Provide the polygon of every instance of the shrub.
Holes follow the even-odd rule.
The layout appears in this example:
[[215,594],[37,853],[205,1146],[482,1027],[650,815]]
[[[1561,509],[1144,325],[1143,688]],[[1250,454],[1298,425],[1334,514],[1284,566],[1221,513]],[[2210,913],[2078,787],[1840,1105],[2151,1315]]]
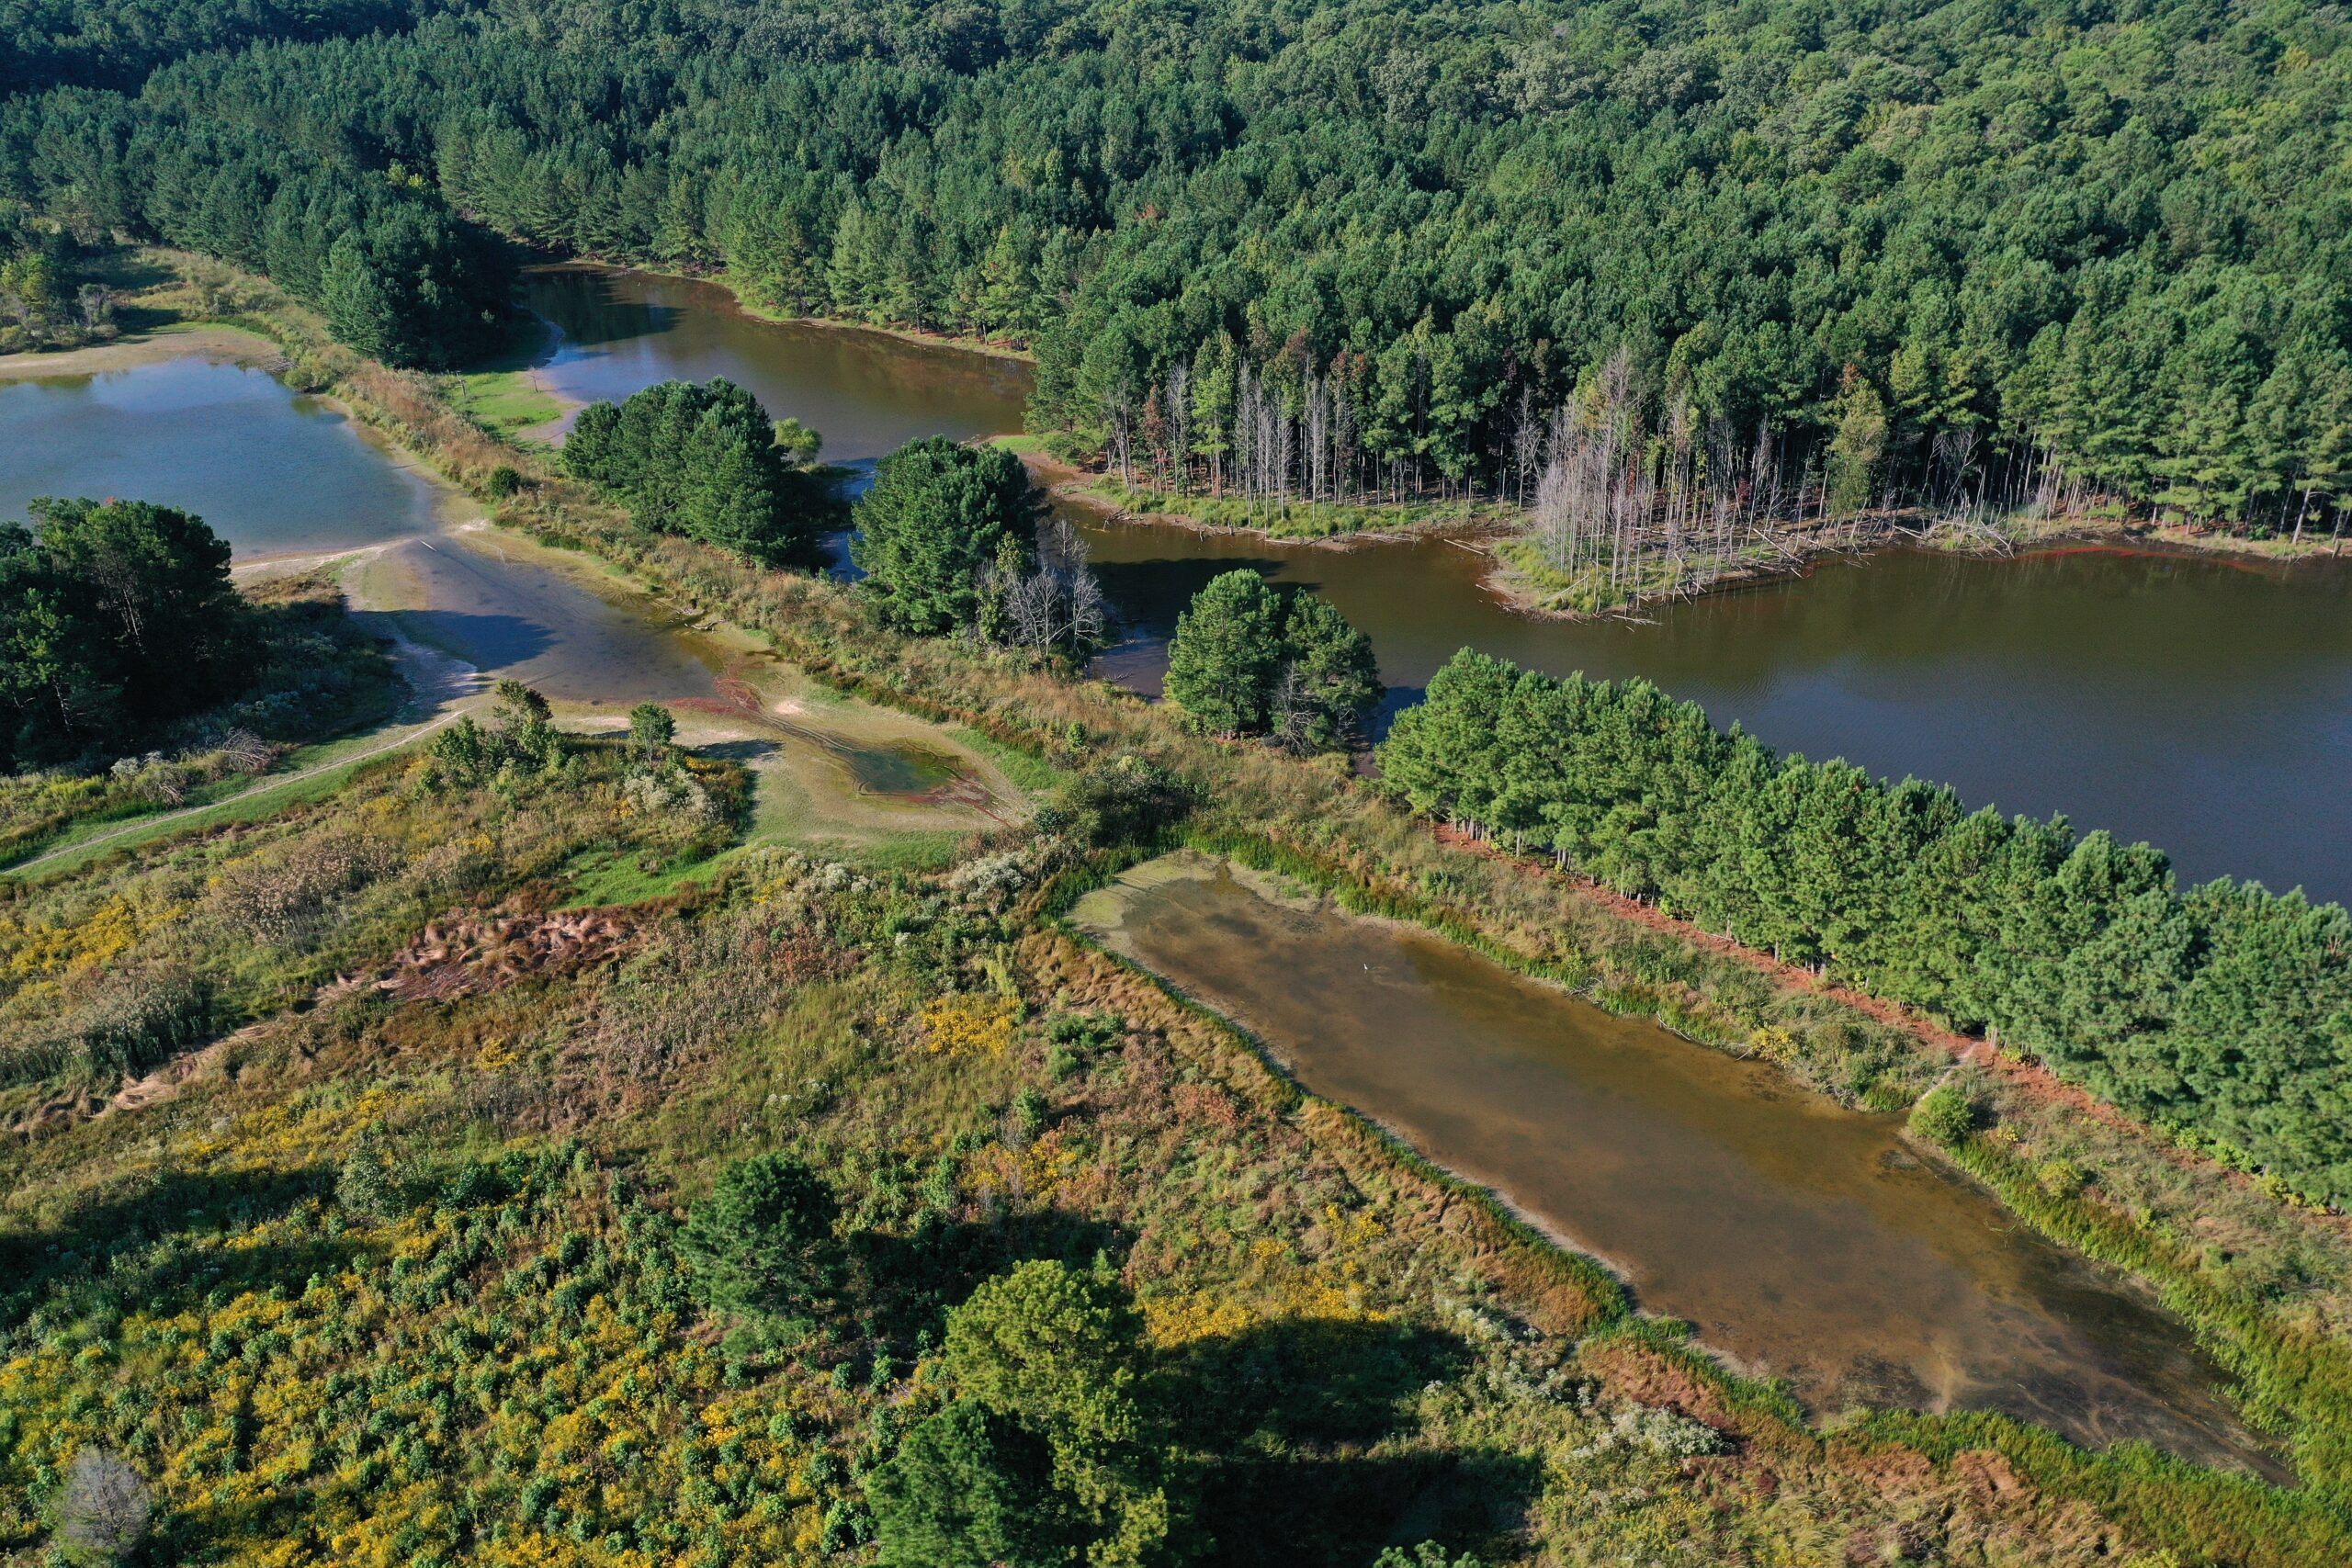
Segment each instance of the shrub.
[[1158,842],[1194,808],[1195,793],[1191,785],[1154,763],[1129,752],[1088,768],[1069,790],[1061,816],[1076,837],[1093,846]]
[[722,1173],[713,1193],[692,1209],[684,1237],[684,1249],[695,1263],[707,1299],[718,1309],[741,1313],[776,1312],[803,1303],[826,1283],[833,1258],[833,1229],[840,1209],[831,1189],[807,1165],[786,1154],[772,1153],[731,1163]]
[[1963,1141],[1976,1125],[1977,1109],[1972,1098],[1956,1083],[1945,1082],[1923,1096],[1914,1108],[1908,1122],[1913,1134],[1939,1146],[1952,1146]]

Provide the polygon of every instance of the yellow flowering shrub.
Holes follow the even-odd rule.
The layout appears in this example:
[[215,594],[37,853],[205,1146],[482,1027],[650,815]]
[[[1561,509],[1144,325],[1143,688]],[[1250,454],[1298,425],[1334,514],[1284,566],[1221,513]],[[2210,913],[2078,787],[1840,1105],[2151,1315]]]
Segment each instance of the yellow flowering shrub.
[[918,1015],[929,1050],[939,1055],[1001,1056],[1010,1050],[1022,1006],[1017,999],[1000,996],[950,995],[924,1003]]

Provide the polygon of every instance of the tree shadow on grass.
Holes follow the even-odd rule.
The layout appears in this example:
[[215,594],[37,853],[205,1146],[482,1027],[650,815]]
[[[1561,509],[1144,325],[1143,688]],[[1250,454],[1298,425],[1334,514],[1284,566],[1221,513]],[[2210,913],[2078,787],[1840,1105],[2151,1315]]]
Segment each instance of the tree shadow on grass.
[[940,1336],[947,1310],[964,1300],[981,1281],[1035,1258],[1051,1258],[1084,1269],[1099,1256],[1122,1257],[1133,1240],[1123,1227],[1050,1209],[977,1222],[928,1219],[907,1236],[863,1231],[849,1243],[853,1296],[861,1303],[875,1335],[902,1345],[911,1345],[920,1335]]
[[0,1332],[16,1328],[44,1304],[60,1303],[77,1314],[113,1305],[165,1306],[181,1295],[218,1289],[260,1289],[275,1284],[300,1285],[311,1273],[340,1268],[356,1248],[346,1243],[233,1250],[169,1247],[141,1269],[121,1269],[117,1265],[166,1243],[249,1229],[332,1190],[334,1173],[319,1168],[220,1173],[166,1173],[138,1190],[85,1204],[55,1228],[0,1231]]
[[1210,1461],[1200,1478],[1198,1519],[1212,1541],[1201,1561],[1211,1568],[1367,1568],[1385,1548],[1434,1540],[1454,1548],[1474,1547],[1519,1529],[1543,1482],[1544,1463],[1533,1456],[1480,1448],[1385,1455],[1233,1455]]
[[1197,1477],[1200,1521],[1216,1544],[1207,1561],[1223,1565],[1332,1564],[1336,1568],[1363,1568],[1383,1546],[1429,1539],[1474,1541],[1510,1526],[1540,1486],[1541,1463],[1501,1453],[1432,1450],[1400,1453],[1370,1451],[1409,1430],[1408,1406],[1424,1385],[1458,1380],[1471,1363],[1468,1348],[1458,1337],[1431,1328],[1363,1320],[1297,1318],[1261,1324],[1240,1333],[1193,1341],[1168,1354],[1155,1376],[1155,1391],[1181,1448],[1203,1457]]

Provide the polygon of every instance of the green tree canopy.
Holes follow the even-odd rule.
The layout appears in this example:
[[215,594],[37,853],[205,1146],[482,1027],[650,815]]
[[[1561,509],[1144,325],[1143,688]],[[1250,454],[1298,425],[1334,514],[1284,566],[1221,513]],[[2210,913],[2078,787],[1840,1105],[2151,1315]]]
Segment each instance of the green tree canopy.
[[999,446],[967,446],[941,435],[913,441],[880,459],[874,483],[855,506],[852,557],[889,625],[932,636],[973,624],[982,606],[982,575],[998,563],[1000,543],[1011,538],[1025,553],[1034,536],[1043,502],[1016,455]]
[[11,766],[59,761],[89,751],[132,750],[163,727],[235,694],[250,680],[254,628],[229,578],[230,548],[198,516],[142,502],[41,499],[30,504],[32,526],[0,526],[0,694],[11,719],[4,747]]
[[1183,710],[1188,721],[1208,733],[1228,737],[1262,732],[1267,722],[1269,699],[1283,654],[1281,607],[1277,595],[1256,571],[1237,569],[1210,580],[1180,615],[1170,645],[1163,691],[1168,700]]
[[1381,689],[1370,642],[1333,606],[1304,591],[1277,592],[1251,570],[1223,573],[1207,583],[1178,619],[1163,691],[1198,728],[1226,737],[1271,733],[1285,746],[1303,750],[1345,745]]
[[833,1230],[840,1208],[831,1189],[805,1163],[785,1153],[772,1153],[733,1162],[723,1170],[712,1193],[691,1209],[683,1241],[708,1301],[720,1310],[740,1313],[786,1313],[804,1308],[828,1284],[836,1258]]
[[1172,1516],[1160,1446],[1140,1403],[1140,1320],[1125,1291],[1103,1266],[1082,1271],[1053,1260],[1032,1260],[985,1282],[951,1314],[940,1369],[955,1402],[916,1429],[878,1475],[874,1491],[882,1562],[899,1568],[935,1564],[1033,1564],[1039,1568],[1140,1568],[1169,1560]]
[[1306,592],[1291,592],[1283,626],[1283,670],[1278,673],[1270,722],[1297,750],[1326,750],[1345,744],[1355,735],[1364,712],[1378,699],[1382,689],[1370,639],[1328,602]]
[[580,411],[563,450],[567,470],[623,496],[639,523],[660,531],[683,534],[769,565],[814,565],[820,558],[819,535],[835,510],[818,478],[798,467],[776,439],[776,427],[752,393],[723,378],[702,384],[673,379],[639,391],[617,405],[599,401]]
[[1752,946],[1826,966],[1849,981],[1967,1028],[1987,1028],[2114,1103],[2212,1142],[2333,1202],[2352,1195],[2352,1109],[2342,1066],[2352,1057],[2352,913],[2226,880],[2182,893],[2162,852],[2066,824],[1965,812],[1952,792],[1909,779],[1889,784],[1846,762],[1777,756],[1752,738],[1713,730],[1702,711],[1641,681],[1557,680],[1464,649],[1430,680],[1425,702],[1401,714],[1376,755],[1385,783],[1413,807],[1566,862],[1623,893],[1657,899]]

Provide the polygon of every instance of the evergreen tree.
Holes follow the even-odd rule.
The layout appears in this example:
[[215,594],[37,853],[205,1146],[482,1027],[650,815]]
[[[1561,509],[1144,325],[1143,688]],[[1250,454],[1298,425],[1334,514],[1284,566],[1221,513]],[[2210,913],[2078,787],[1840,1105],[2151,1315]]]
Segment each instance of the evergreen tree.
[[784,1313],[804,1308],[828,1283],[836,1260],[833,1233],[839,1204],[827,1184],[802,1161],[777,1152],[736,1161],[723,1170],[713,1192],[691,1210],[682,1240],[707,1300],[719,1310],[737,1313]]
[[791,455],[777,440],[778,428],[750,391],[721,378],[704,383],[667,381],[635,393],[619,405],[599,402],[580,410],[563,450],[567,470],[624,497],[639,525],[664,532],[680,533],[769,566],[815,565],[820,555],[819,533],[836,509],[814,475],[794,466]]
[[65,760],[87,749],[130,750],[165,725],[229,698],[249,681],[254,628],[229,578],[230,547],[192,513],[144,502],[44,499],[30,503],[32,527],[0,526],[0,699],[12,719],[0,745],[13,766]]
[[1067,1564],[1071,1568],[1142,1568],[1167,1562],[1178,1513],[1167,1487],[1164,1445],[1140,1402],[1140,1317],[1105,1264],[1083,1272],[1052,1260],[1032,1260],[986,1282],[951,1314],[939,1370],[956,1402],[922,1426],[877,1476],[874,1493],[884,1563]]
[[1231,738],[1262,731],[1267,724],[1269,701],[1283,653],[1279,599],[1256,572],[1241,569],[1212,579],[1180,615],[1170,645],[1163,690],[1167,699],[1183,711],[1189,723],[1210,734]]
[[932,636],[975,624],[984,599],[981,578],[996,562],[1001,541],[1011,539],[1025,552],[1034,537],[1042,502],[1017,456],[998,446],[967,446],[942,435],[912,441],[880,460],[873,485],[856,503],[851,554],[888,623],[902,630]]
[[1336,607],[1309,592],[1290,592],[1282,625],[1281,668],[1276,676],[1276,690],[1284,693],[1283,711],[1269,716],[1278,728],[1289,728],[1291,743],[1301,750],[1324,750],[1344,745],[1358,732],[1363,715],[1378,698],[1382,689],[1369,637],[1353,626]]

